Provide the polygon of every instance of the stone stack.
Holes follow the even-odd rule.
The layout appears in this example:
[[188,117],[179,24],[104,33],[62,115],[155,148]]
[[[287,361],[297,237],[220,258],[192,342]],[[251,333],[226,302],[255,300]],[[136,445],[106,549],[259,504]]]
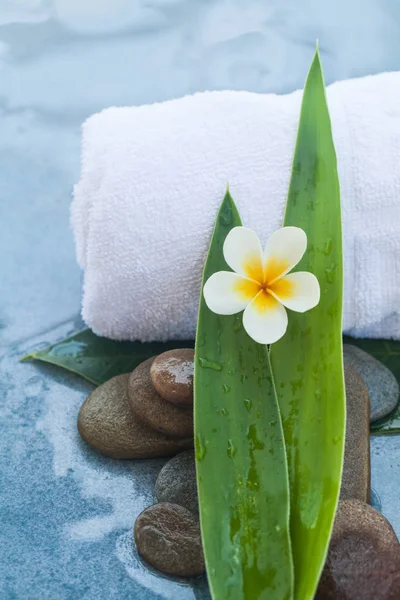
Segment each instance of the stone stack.
[[[201,543],[193,436],[193,349],[171,350],[145,361],[130,374],[115,377],[95,390],[84,403],[78,416],[78,428],[83,439],[93,448],[109,457],[128,459],[175,455],[161,470],[155,484],[155,493],[158,503],[145,509],[137,518],[134,529],[134,537],[139,552],[147,562],[164,573],[175,576],[196,576],[206,572]],[[347,413],[345,455],[340,499],[327,559],[315,600],[400,600],[400,546],[392,527],[384,517],[370,506],[370,422],[388,414],[396,405],[399,391],[397,381],[389,370],[373,357],[353,346],[345,346],[344,355]]]
[[116,376],[94,390],[81,407],[78,418],[78,427],[81,437],[94,449],[111,458],[124,459],[148,458],[172,455],[193,446],[193,350],[186,349],[167,352],[156,358],[152,358],[139,365],[132,373]]
[[[132,459],[156,457],[171,455],[193,447],[193,389],[194,351],[190,349],[181,349],[166,352],[143,362],[132,373],[114,377],[96,389],[84,402],[78,415],[78,427],[81,437],[94,449],[109,457],[119,459]],[[139,552],[147,562],[164,573],[175,576],[186,577],[196,576],[205,572],[198,513],[194,452],[178,454],[179,463],[189,456],[190,474],[187,483],[190,489],[184,490],[185,483],[176,481],[176,495],[168,488],[164,492],[169,501],[163,502],[161,492],[158,503],[145,509],[137,518],[134,529],[134,537]]]

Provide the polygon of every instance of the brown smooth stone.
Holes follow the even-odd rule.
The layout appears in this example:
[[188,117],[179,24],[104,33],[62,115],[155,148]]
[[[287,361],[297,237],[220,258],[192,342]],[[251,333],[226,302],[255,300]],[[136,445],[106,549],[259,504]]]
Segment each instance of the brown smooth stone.
[[370,506],[358,500],[344,500],[339,503],[327,559],[318,588],[315,600],[400,600],[400,546],[395,533],[390,524],[382,515]]
[[193,447],[193,438],[183,439],[174,439],[149,429],[137,420],[132,413],[127,396],[127,387],[129,374],[114,377],[94,390],[82,405],[78,417],[78,429],[81,436],[92,448],[111,458],[126,459],[158,457],[172,455],[189,448]]
[[129,378],[128,387],[128,396],[131,408],[135,416],[147,426],[166,435],[177,437],[193,437],[193,408],[177,406],[162,398],[154,388],[152,382],[150,375],[150,368],[155,358],[150,358],[138,366],[132,373]]
[[346,393],[346,411],[347,417],[344,462],[340,498],[344,500],[353,498],[369,503],[370,495],[370,401],[367,389],[359,374],[347,364],[344,369]]
[[134,538],[139,553],[150,565],[164,573],[174,576],[191,577],[203,574],[205,570],[204,558],[202,548],[199,521],[190,511],[179,505],[168,503],[160,503],[147,508],[137,517],[134,527]]
[[179,405],[193,405],[193,388],[194,366],[194,349],[177,349],[165,352],[155,358],[150,370],[151,379],[154,387],[162,398]]

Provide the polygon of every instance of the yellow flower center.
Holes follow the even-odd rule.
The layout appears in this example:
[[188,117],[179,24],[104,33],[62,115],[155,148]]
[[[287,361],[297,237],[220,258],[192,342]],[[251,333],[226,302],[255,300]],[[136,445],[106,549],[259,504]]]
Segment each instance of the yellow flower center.
[[236,291],[239,292],[246,301],[252,301],[256,296],[256,307],[262,312],[272,307],[276,302],[275,296],[283,300],[287,299],[293,296],[294,290],[294,283],[284,277],[278,279],[290,266],[286,261],[271,257],[263,267],[259,257],[248,256],[244,268],[246,275],[249,279],[243,279],[238,282],[236,286]]

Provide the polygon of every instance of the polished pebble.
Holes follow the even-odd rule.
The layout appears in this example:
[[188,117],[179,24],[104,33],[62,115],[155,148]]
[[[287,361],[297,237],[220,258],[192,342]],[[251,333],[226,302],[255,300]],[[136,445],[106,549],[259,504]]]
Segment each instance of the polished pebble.
[[189,450],[179,454],[167,462],[161,470],[156,481],[155,488],[155,494],[158,502],[168,502],[177,504],[183,506],[194,513],[198,514],[198,504],[196,474],[194,451]]
[[168,401],[162,398],[154,388],[152,382],[150,375],[150,368],[155,358],[151,358],[139,365],[132,373],[129,378],[128,387],[128,392],[129,402],[133,413],[141,422],[155,430],[170,436],[177,437],[193,437],[193,407],[183,407],[175,405]]
[[160,396],[167,400],[176,404],[189,406],[193,405],[193,388],[194,366],[194,349],[177,349],[168,351],[156,357],[151,366],[150,373],[153,384]]
[[127,387],[129,374],[114,377],[94,390],[82,405],[78,417],[78,429],[83,440],[96,450],[109,457],[124,459],[145,458],[171,455],[193,446],[193,438],[179,439],[170,438],[145,426],[135,418],[131,411],[127,396]]
[[199,519],[191,512],[180,505],[163,502],[147,508],[137,517],[134,528],[134,539],[139,553],[150,565],[164,573],[175,576],[186,577],[198,576],[204,573],[205,567],[201,541]]
[[396,535],[388,521],[378,512],[370,506],[358,500],[344,500],[339,503],[327,559],[316,595],[314,600],[400,600],[400,547]]
[[368,503],[370,496],[370,424],[369,417],[370,405],[368,392],[361,378],[355,370],[346,365],[344,370],[346,391],[346,409],[347,413],[346,424],[346,434],[344,462],[340,497],[344,499],[355,498]]

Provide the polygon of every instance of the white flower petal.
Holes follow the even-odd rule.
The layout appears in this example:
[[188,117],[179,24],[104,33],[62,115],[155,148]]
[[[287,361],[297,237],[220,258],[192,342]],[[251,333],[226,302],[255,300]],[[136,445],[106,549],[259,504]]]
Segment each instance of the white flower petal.
[[220,271],[212,275],[205,284],[203,290],[204,299],[209,309],[215,313],[222,315],[233,315],[245,309],[248,304],[257,294],[260,288],[258,284],[235,273],[230,272]]
[[261,291],[248,305],[244,311],[243,320],[243,326],[250,337],[260,344],[272,344],[281,338],[287,330],[288,318],[285,308],[274,298],[265,291]]
[[235,227],[230,231],[225,240],[223,248],[223,252],[225,260],[231,269],[237,273],[244,276],[261,282],[263,279],[263,272],[262,263],[263,255],[261,245],[257,234],[251,229],[244,227]]
[[268,288],[271,294],[285,306],[291,310],[302,313],[313,308],[319,303],[320,297],[320,288],[318,280],[312,273],[306,272],[295,272],[287,275],[279,279]]
[[307,237],[305,232],[301,228],[290,226],[277,229],[271,236],[267,242],[264,252],[263,262],[265,279],[269,284],[289,272],[301,259],[307,247]]

